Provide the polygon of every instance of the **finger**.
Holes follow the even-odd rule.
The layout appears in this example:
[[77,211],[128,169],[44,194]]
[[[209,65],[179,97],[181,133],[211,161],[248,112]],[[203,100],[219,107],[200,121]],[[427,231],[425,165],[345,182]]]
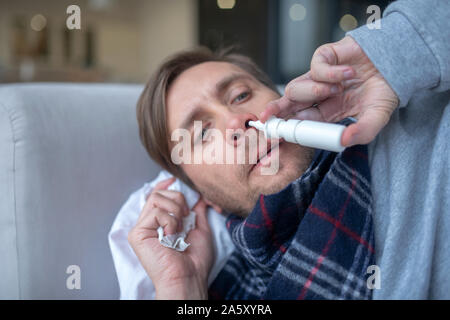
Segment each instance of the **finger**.
[[344,98],[342,95],[338,96],[331,97],[323,101],[315,107],[308,108],[296,113],[295,118],[305,120],[321,121],[330,122],[334,122],[339,121],[343,119],[347,116],[349,111],[342,107]]
[[[163,190],[168,188],[176,179],[175,177],[173,177],[163,180],[156,184],[152,191],[152,192],[155,190]],[[146,196],[146,200],[148,200],[149,196],[150,196],[151,192]]]
[[178,226],[179,222],[176,216],[172,216],[166,210],[159,208],[153,208],[149,214],[144,216],[142,220],[137,223],[136,227],[139,228],[145,229],[149,231],[153,230],[157,230],[160,226],[163,227],[165,235],[172,234],[176,233]]
[[151,194],[155,192],[157,190],[164,190],[168,188],[176,179],[175,177],[172,177],[161,181],[155,185],[155,186],[151,191],[151,192],[146,195],[146,202],[143,209],[146,209],[146,207],[149,207],[150,209],[154,206],[153,205],[150,200],[151,196]]
[[344,101],[344,97],[341,95],[337,96],[331,97],[323,101],[317,105],[317,109],[318,109],[324,121],[329,122],[335,122],[343,119],[348,111],[345,106]]
[[285,95],[289,100],[293,102],[305,104],[309,104],[321,101],[329,97],[342,93],[344,88],[341,84],[327,83],[310,80],[304,80],[302,81],[294,82],[287,86],[286,90]]
[[182,214],[186,216],[188,215],[190,210],[189,209],[187,202],[184,195],[181,192],[172,190],[158,190],[156,192],[173,201],[178,204],[180,208],[184,209],[183,210]]
[[177,227],[178,230],[182,230],[181,219],[184,215],[183,208],[180,208],[180,206],[172,200],[165,197],[158,192],[160,191],[156,191],[151,194],[142,211],[138,219],[137,224],[144,220],[149,216],[151,216],[155,208],[158,208],[174,214],[177,219],[179,224]]
[[131,229],[128,235],[128,241],[131,245],[137,241],[143,240],[151,238],[158,238],[158,234],[156,229],[151,229],[143,228],[137,225],[135,227]]
[[261,112],[259,116],[259,120],[263,123],[268,120],[271,116],[275,115],[276,116],[280,112],[281,108],[279,104],[279,101],[280,99],[273,101],[268,104],[264,111]]
[[336,65],[339,61],[338,56],[332,44],[325,44],[317,49],[314,54],[311,61],[311,77],[314,81],[336,83],[353,78],[355,76],[355,72],[352,67],[344,65]]
[[162,212],[162,213],[156,216],[157,221],[159,225],[159,226],[163,227],[164,231],[164,235],[169,235],[174,234],[181,228],[179,227],[181,223],[179,219],[167,212]]
[[181,206],[173,200],[164,196],[157,191],[153,194],[152,195],[153,206],[156,207],[163,209],[170,213],[175,215],[178,219],[182,219],[185,215],[185,211],[186,209],[182,206]]
[[[259,114],[259,120],[264,123],[268,119],[273,116],[283,117],[292,112],[291,108],[293,107],[293,103],[288,98],[284,96],[280,98],[269,103],[264,111]],[[310,71],[290,81],[286,86],[286,88],[291,84],[305,80],[311,80]]]
[[382,111],[374,109],[367,109],[363,114],[358,116],[359,120],[355,123],[348,126],[344,131],[341,140],[342,145],[347,147],[352,146],[358,144],[367,144],[374,140],[378,134],[387,123],[389,121],[390,115],[389,111]]
[[174,181],[175,183],[176,178],[174,177],[173,177],[163,180],[156,184],[153,190],[164,190],[168,188]]
[[324,121],[324,120],[318,108],[316,107],[311,107],[309,108],[308,108],[296,113],[293,117],[295,119],[305,120],[320,121]]
[[308,71],[308,72],[296,78],[295,78],[288,82],[285,88],[294,83],[299,82],[306,80],[312,80],[311,75],[311,71]]
[[169,214],[174,216],[178,220],[177,231],[181,232],[183,227],[182,222],[183,217],[186,216],[186,212],[188,212],[187,205],[180,205],[172,199],[166,197],[159,193],[162,191],[156,191],[152,196],[152,203],[153,207],[159,208],[164,210],[168,212]]
[[284,96],[279,99],[270,102],[264,111],[260,113],[260,118],[259,116],[260,121],[264,123],[266,121],[272,116],[276,116],[282,118],[294,113],[302,109],[309,107],[312,104],[308,103],[308,104],[297,103],[290,100],[285,96]]
[[296,78],[295,78],[288,83],[289,84],[294,82],[306,80],[310,80],[312,79],[311,76],[311,71],[308,71],[308,72]]

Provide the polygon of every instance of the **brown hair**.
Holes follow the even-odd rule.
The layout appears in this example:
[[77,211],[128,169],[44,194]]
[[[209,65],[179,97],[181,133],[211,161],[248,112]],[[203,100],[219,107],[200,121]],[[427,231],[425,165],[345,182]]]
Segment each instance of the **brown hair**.
[[171,83],[184,71],[193,66],[206,62],[227,62],[235,65],[247,72],[264,85],[277,92],[276,87],[270,79],[249,57],[235,53],[233,48],[222,49],[214,52],[204,47],[199,48],[179,53],[171,57],[162,64],[149,80],[139,99],[137,106],[137,119],[139,127],[139,132],[141,141],[151,158],[163,168],[184,182],[192,188],[196,189],[193,183],[185,173],[180,166],[173,164],[171,160],[171,152],[169,144],[170,133],[168,131],[166,109],[166,96]]

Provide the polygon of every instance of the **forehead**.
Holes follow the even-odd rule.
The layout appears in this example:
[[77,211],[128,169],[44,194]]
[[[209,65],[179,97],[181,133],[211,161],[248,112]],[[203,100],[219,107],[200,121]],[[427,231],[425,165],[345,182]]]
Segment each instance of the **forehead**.
[[232,63],[224,62],[204,62],[189,68],[181,73],[172,83],[167,93],[167,100],[174,100],[179,97],[182,100],[187,97],[187,94],[195,92],[196,94],[200,93],[213,93],[216,85],[222,78],[234,74],[248,74],[248,73]]
[[235,75],[243,75],[248,76],[250,80],[256,81],[250,74],[232,63],[224,62],[205,62],[189,68],[181,73],[172,83],[169,88],[166,97],[166,103],[168,122],[169,126],[174,125],[178,118],[182,119],[182,115],[199,105],[205,104],[210,100],[215,98],[217,84],[226,78]]

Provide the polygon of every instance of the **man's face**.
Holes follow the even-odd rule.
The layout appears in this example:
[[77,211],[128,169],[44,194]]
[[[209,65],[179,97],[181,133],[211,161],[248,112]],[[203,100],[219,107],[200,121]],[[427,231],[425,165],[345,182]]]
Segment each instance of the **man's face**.
[[[182,168],[204,197],[226,211],[245,216],[252,210],[260,194],[270,194],[278,192],[302,174],[310,164],[313,150],[281,140],[269,141],[254,128],[246,126],[247,120],[258,120],[257,116],[263,111],[269,102],[279,98],[278,94],[259,82],[248,73],[233,64],[224,62],[205,62],[190,68],[179,75],[169,88],[166,101],[169,133],[179,128],[187,128],[192,135],[191,146],[193,160],[196,144],[202,144],[204,150],[211,141],[203,141],[202,136],[207,136],[210,129],[219,130],[222,134],[222,146],[235,150],[235,160],[240,153],[245,152],[246,163],[238,165],[237,160],[230,164],[224,163],[207,164],[204,160],[199,164],[181,164]],[[259,136],[256,152],[257,164],[250,162],[249,147],[243,148],[238,147],[243,143],[249,146],[249,140],[245,137],[250,134]],[[278,161],[278,170],[273,175],[263,175],[264,168],[271,166],[270,161]],[[194,121],[201,121],[201,130],[194,130]],[[231,135],[232,132],[244,133],[239,136]]]

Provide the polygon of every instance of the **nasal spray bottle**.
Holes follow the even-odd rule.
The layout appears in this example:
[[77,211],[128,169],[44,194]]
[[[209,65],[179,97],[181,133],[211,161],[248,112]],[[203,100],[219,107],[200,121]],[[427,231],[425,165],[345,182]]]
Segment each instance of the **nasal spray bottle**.
[[259,121],[249,121],[248,125],[255,127],[255,128],[264,132],[266,138],[283,138],[286,142],[296,143],[304,146],[336,152],[341,152],[346,148],[341,145],[341,140],[342,134],[346,126],[338,124],[334,124],[315,121],[293,119],[285,120],[271,116],[264,124]]

